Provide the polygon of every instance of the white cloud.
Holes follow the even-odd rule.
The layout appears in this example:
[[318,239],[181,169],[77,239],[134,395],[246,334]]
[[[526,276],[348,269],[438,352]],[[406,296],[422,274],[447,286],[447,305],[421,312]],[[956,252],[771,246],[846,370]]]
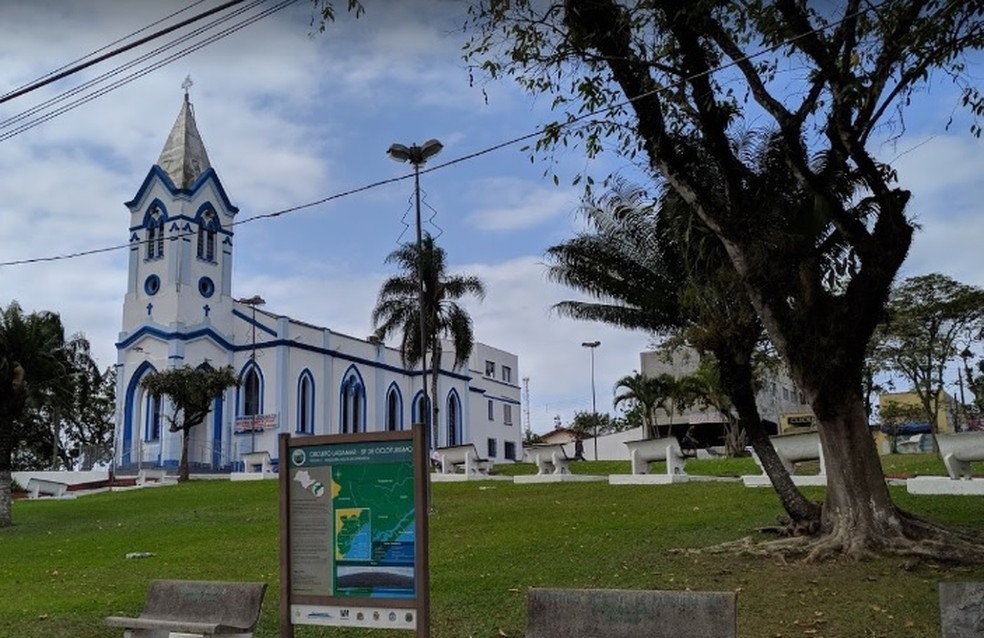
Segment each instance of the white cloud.
[[577,206],[578,202],[577,196],[569,189],[561,189],[552,185],[546,186],[539,186],[526,180],[510,178],[488,178],[479,181],[474,187],[470,197],[482,203],[466,217],[469,224],[480,231],[513,231],[533,228],[549,220],[570,215]]

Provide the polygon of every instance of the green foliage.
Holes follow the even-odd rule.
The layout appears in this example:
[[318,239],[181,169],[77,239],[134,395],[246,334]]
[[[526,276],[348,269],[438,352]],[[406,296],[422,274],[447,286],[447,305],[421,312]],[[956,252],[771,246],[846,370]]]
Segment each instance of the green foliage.
[[948,366],[960,356],[962,347],[966,348],[979,339],[984,327],[984,289],[960,283],[942,274],[934,273],[909,278],[892,289],[886,311],[886,320],[875,335],[875,344],[870,359],[874,368],[897,374],[908,381],[920,400],[922,408],[922,419],[935,425],[942,403],[936,400],[944,391]]
[[63,401],[68,391],[71,366],[67,352],[64,331],[59,315],[51,312],[36,312],[26,315],[15,301],[0,312],[0,529],[12,524],[10,495],[8,487],[15,451],[26,442],[47,434],[40,420],[24,417],[43,406]]

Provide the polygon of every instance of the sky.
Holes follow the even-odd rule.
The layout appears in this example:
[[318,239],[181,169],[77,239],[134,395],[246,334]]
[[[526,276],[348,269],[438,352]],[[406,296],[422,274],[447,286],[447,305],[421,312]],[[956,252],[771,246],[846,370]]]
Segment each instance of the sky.
[[[450,272],[482,277],[488,292],[483,302],[467,301],[477,340],[519,355],[519,380],[528,380],[529,398],[522,411],[534,431],[544,432],[592,405],[591,353],[580,344],[597,340],[593,378],[598,411],[610,411],[614,382],[640,368],[639,353],[651,347],[651,336],[559,317],[551,305],[580,296],[545,279],[544,250],[583,231],[579,187],[569,185],[574,174],[584,170],[599,179],[610,173],[633,174],[631,164],[611,155],[587,161],[577,149],[533,160],[520,142],[461,161],[454,161],[532,133],[552,119],[547,98],[529,95],[507,80],[491,82],[470,74],[461,56],[466,3],[460,0],[368,0],[366,14],[357,20],[339,10],[339,20],[319,33],[310,1],[300,0],[226,36],[19,133],[20,114],[175,39],[170,36],[0,105],[0,262],[51,257],[127,244],[129,215],[126,206],[157,159],[183,100],[182,82],[191,76],[190,98],[211,163],[242,220],[319,201],[325,203],[236,226],[233,291],[235,297],[263,296],[266,310],[361,338],[371,333],[370,315],[380,283],[393,271],[384,258],[401,244],[414,239],[413,180],[404,179],[369,188],[365,186],[410,175],[410,166],[389,160],[385,151],[393,142],[408,145],[436,138],[445,146],[421,177],[424,227],[447,252]],[[902,185],[914,192],[910,211],[921,226],[901,276],[941,272],[967,284],[984,285],[981,263],[984,142],[970,135],[951,86],[939,80],[919,100],[900,137],[878,145],[877,154],[897,167]],[[0,96],[181,10],[186,10],[140,35],[222,4],[218,0],[123,3],[111,0],[0,0]],[[0,307],[15,300],[26,310],[58,311],[69,333],[85,333],[101,368],[114,364],[126,284],[127,251],[112,250],[78,258],[0,267]],[[270,1],[244,15],[278,6]],[[144,69],[167,52],[130,70]]]

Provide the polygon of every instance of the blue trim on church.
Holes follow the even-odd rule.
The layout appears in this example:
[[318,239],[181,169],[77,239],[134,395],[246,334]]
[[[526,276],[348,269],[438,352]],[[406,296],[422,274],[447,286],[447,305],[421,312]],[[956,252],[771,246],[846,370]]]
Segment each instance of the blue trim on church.
[[178,195],[193,196],[195,192],[203,187],[206,181],[210,179],[214,180],[217,189],[224,205],[232,216],[239,212],[239,208],[233,205],[229,199],[214,169],[210,167],[201,174],[188,189],[177,188],[173,181],[159,165],[155,164],[151,168],[133,199],[123,204],[132,210],[145,195],[150,188],[154,177],[158,177],[171,194]]

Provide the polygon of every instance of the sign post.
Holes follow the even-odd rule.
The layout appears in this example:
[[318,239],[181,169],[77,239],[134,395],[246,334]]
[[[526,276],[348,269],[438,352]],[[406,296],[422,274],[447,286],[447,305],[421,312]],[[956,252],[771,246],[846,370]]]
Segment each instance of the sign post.
[[280,636],[294,638],[294,624],[414,630],[418,638],[429,638],[428,520],[426,506],[427,452],[423,426],[414,426],[412,431],[298,437],[282,434],[279,441],[280,535],[281,553]]

